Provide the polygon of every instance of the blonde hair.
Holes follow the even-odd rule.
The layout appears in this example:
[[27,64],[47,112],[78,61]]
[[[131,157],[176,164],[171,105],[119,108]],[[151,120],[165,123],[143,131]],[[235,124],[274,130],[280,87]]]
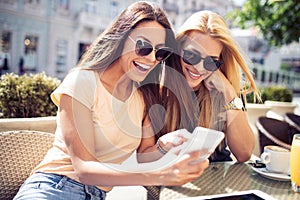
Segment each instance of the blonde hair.
[[[177,33],[176,39],[179,44],[179,48],[181,48],[181,44],[183,44],[190,31],[199,31],[200,33],[207,34],[222,44],[222,49],[220,58],[224,63],[220,69],[232,85],[237,95],[245,98],[246,93],[254,92],[254,96],[260,101],[260,95],[251,72],[247,64],[246,60],[238,46],[235,42],[225,21],[220,15],[210,11],[201,11],[196,13],[195,13],[186,20]],[[202,80],[199,89],[196,93],[200,111],[198,119],[198,125],[201,126],[215,129],[221,131],[226,131],[226,113],[224,107],[225,103],[224,96],[220,92],[208,90]],[[218,147],[220,150],[225,144],[225,140]],[[241,84],[243,80],[246,83]],[[215,153],[211,156],[214,157]]]
[[[253,77],[251,72],[244,57],[241,52],[241,51],[231,35],[228,27],[226,23],[223,18],[219,15],[211,11],[201,11],[194,14],[186,20],[179,30],[177,34],[177,41],[181,42],[186,36],[189,32],[195,30],[205,34],[209,34],[213,38],[221,43],[223,47],[221,54],[221,58],[224,62],[224,65],[220,69],[224,74],[230,82],[238,95],[253,92],[259,99],[259,93]],[[241,85],[241,75],[240,71],[241,69],[245,77],[246,84]]]

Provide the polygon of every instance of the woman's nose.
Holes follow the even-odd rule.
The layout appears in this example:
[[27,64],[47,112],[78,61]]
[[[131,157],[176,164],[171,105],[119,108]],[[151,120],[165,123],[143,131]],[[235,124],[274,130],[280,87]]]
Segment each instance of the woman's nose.
[[203,64],[203,60],[201,60],[198,64],[194,65],[194,68],[197,69],[197,70],[199,73],[208,71],[204,68]]
[[156,55],[155,57],[156,51],[157,50],[152,50],[154,51],[150,51],[152,52],[145,57],[150,61],[153,62],[157,61],[156,60]]

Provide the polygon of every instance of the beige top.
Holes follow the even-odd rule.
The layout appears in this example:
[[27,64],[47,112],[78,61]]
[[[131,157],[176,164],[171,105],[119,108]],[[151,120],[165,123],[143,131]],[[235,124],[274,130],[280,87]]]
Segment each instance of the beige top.
[[[134,87],[130,96],[125,102],[118,100],[109,93],[101,83],[98,73],[93,71],[75,69],[69,73],[61,84],[51,95],[53,102],[58,106],[62,94],[67,94],[75,99],[91,110],[93,118],[94,128],[94,135],[90,132],[81,133],[81,137],[95,137],[95,149],[90,149],[86,146],[88,150],[92,151],[98,161],[104,163],[121,163],[125,160],[136,150],[140,143],[142,135],[142,121],[144,109],[144,102],[141,94]],[[61,130],[60,120],[58,115],[57,120],[57,128],[55,134],[54,146],[49,150],[45,158],[32,172],[40,171],[65,175],[75,180],[79,181],[74,171],[70,157],[68,154]],[[112,188],[98,186],[102,190],[108,191]]]

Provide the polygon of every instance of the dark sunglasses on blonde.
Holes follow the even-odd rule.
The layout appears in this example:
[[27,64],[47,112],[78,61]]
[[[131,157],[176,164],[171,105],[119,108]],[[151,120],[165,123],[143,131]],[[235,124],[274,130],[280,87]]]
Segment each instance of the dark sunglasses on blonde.
[[182,60],[187,64],[192,65],[196,65],[201,62],[202,59],[203,61],[203,66],[206,70],[211,71],[215,71],[220,68],[223,64],[223,62],[219,60],[215,59],[214,59],[210,56],[205,57],[205,58],[200,56],[202,55],[200,53],[187,50],[183,50]]
[[140,39],[139,39],[135,41],[132,37],[128,36],[130,40],[136,44],[135,47],[135,53],[141,57],[149,55],[154,49],[155,53],[155,57],[157,61],[164,61],[173,53],[173,49],[169,47],[163,47],[156,49],[148,42],[144,40]]

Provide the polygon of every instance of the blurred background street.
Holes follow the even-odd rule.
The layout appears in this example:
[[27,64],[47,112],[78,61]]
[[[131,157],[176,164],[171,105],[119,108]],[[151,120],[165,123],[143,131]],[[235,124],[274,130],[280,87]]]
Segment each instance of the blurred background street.
[[[102,32],[123,9],[137,0],[87,0],[83,1],[77,0],[0,0],[0,74],[11,72],[18,74],[44,72],[48,75],[63,79],[69,70],[75,66],[81,56],[98,34]],[[295,91],[299,90],[300,86],[300,46],[299,41],[285,42],[281,45],[270,45],[262,33],[256,26],[249,27],[242,29],[234,23],[238,21],[239,17],[231,19],[226,15],[236,9],[241,9],[246,1],[244,0],[214,0],[206,1],[184,0],[153,0],[157,3],[166,11],[173,26],[175,31],[184,21],[188,17],[193,13],[200,10],[211,10],[218,13],[226,18],[233,35],[239,43],[241,47],[253,63],[252,68],[255,73],[258,85],[265,86],[274,85],[283,85]],[[263,1],[264,5],[283,7],[288,4],[293,7],[288,9],[295,9],[300,6],[298,1],[292,5],[290,1]],[[287,21],[291,21],[291,16],[284,14],[277,18],[287,17]],[[292,24],[296,30],[299,24]],[[254,0],[252,4],[259,1]],[[299,38],[299,28],[297,35]]]

